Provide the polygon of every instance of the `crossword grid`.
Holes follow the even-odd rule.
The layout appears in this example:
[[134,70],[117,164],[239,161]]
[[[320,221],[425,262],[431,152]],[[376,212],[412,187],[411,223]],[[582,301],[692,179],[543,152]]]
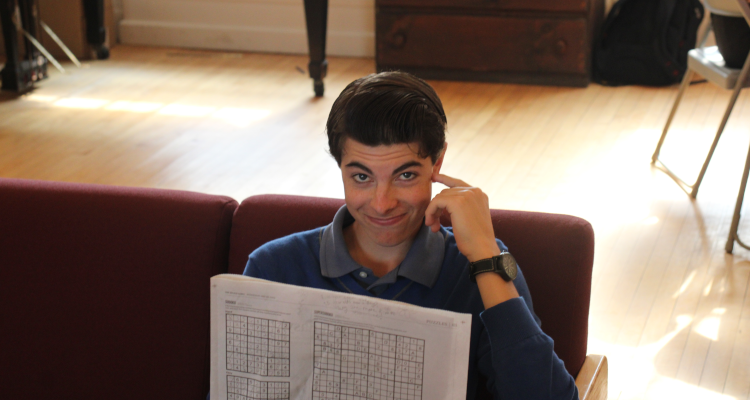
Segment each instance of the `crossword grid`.
[[250,373],[265,376],[279,376],[290,377],[289,364],[289,345],[290,323],[231,314],[226,314],[227,370]]
[[313,400],[422,400],[422,374],[424,362],[424,340],[378,332],[369,330],[316,322],[315,327],[313,393]]
[[228,400],[263,400],[290,399],[289,386],[289,382],[266,382],[258,381],[253,379],[234,376],[227,376],[227,388]]

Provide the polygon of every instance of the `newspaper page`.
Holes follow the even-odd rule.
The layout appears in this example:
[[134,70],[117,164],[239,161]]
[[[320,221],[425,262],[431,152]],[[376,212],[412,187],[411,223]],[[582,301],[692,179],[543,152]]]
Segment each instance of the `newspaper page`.
[[465,397],[466,392],[472,315],[424,308],[399,302],[283,284],[242,276],[225,274],[211,278],[211,378],[210,387],[212,400],[292,399],[339,400],[414,400]]

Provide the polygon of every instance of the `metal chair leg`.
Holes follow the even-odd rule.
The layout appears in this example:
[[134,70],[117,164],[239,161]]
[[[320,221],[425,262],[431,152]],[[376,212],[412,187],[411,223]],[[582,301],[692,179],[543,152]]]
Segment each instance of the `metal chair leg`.
[[710,33],[712,30],[712,23],[710,18],[709,16],[706,26],[703,31],[701,35],[699,35],[700,38],[697,43],[696,48],[703,48],[708,38]]
[[[730,116],[741,90],[744,86],[750,71],[750,55],[748,55],[735,86],[731,97],[713,141],[711,147],[703,164],[695,183],[691,185],[686,183],[670,170],[667,166],[662,163],[661,164],[665,172],[679,184],[685,190],[690,189],[689,195],[693,198],[696,198],[698,191],[721,136]],[[684,78],[679,93],[669,117],[652,159],[652,164],[658,161],[658,156],[668,130],[685,89],[686,85]],[[692,78],[692,71],[686,74],[686,78]]]
[[[727,253],[732,253],[735,240],[743,248],[750,250],[750,247],[741,241],[738,232],[742,206],[745,194],[749,173],[750,175],[750,150],[749,148],[739,192],[737,198],[733,217],[725,249]],[[735,87],[732,98],[730,102],[730,107],[733,106],[750,73],[750,53],[746,60]],[[728,119],[728,114],[731,112],[731,108],[725,113],[725,119],[723,123]]]
[[692,70],[688,69],[685,74],[682,81],[676,98],[667,121],[664,128],[654,153],[652,156],[652,164],[658,161],[658,157],[662,146],[664,141],[680,103],[686,89],[688,87],[694,73]]
[[669,169],[667,165],[662,162],[659,158],[660,151],[662,147],[672,122],[679,106],[682,98],[694,75],[694,70],[688,69],[684,76],[674,103],[655,150],[652,156],[652,164],[663,171],[679,185],[681,189],[695,197],[690,190],[695,186],[683,181],[679,176]]
[[691,196],[695,199],[700,185],[703,179],[709,163],[712,156],[718,143],[718,141],[727,123],[740,92],[742,89],[750,71],[750,53],[742,69],[723,117],[708,155],[696,181],[692,188]]
[[749,148],[741,183],[736,203],[732,221],[725,249],[727,253],[732,253],[735,240],[743,247],[749,250],[750,248],[741,241],[738,235],[738,231],[741,213],[741,210],[745,194],[749,173],[750,175],[750,148]]

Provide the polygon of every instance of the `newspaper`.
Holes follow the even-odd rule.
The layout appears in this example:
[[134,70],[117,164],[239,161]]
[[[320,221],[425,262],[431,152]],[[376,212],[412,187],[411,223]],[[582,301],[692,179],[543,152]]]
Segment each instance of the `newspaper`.
[[211,278],[211,378],[210,387],[212,399],[245,400],[257,399],[412,400],[465,397],[466,391],[470,341],[471,315],[419,307],[399,302],[283,284],[242,276],[225,274]]

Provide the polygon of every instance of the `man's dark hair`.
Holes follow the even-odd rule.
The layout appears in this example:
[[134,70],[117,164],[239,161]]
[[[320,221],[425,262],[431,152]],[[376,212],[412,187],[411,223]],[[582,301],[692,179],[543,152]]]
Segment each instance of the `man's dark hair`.
[[425,158],[429,156],[434,164],[444,147],[445,137],[446,117],[440,100],[431,86],[421,79],[408,73],[398,72],[384,72],[376,74],[372,74],[356,80],[348,85],[333,104],[326,126],[328,136],[329,152],[341,166],[343,146],[347,137],[368,146],[417,143],[419,156]]

